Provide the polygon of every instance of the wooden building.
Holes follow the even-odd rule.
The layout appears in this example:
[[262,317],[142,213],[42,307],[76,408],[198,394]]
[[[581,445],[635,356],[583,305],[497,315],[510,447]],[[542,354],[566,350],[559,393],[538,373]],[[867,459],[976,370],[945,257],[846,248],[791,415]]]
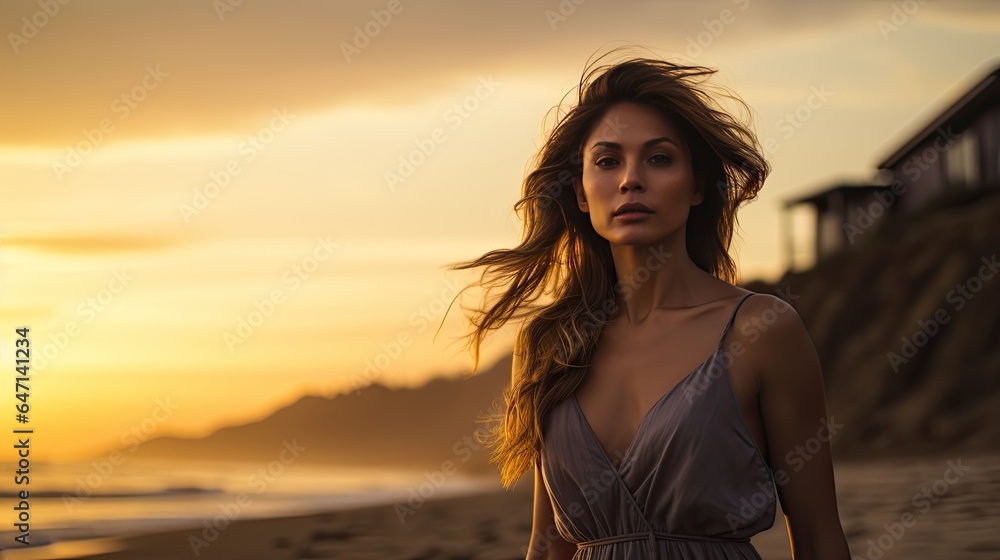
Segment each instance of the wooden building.
[[928,204],[938,196],[957,189],[1000,189],[1000,65],[994,65],[991,71],[878,165],[879,180],[873,184],[841,182],[807,195],[785,201],[783,222],[787,262],[790,270],[800,269],[789,212],[800,205],[810,205],[815,211],[815,225],[814,262],[851,245],[880,219],[892,213],[907,213]]

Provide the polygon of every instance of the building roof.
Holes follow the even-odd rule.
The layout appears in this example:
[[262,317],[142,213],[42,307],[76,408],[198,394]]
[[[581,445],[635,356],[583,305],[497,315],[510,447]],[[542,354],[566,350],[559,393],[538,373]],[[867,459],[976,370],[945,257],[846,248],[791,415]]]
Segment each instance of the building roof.
[[840,192],[847,197],[856,196],[866,196],[876,191],[884,190],[890,188],[888,185],[878,185],[866,183],[862,183],[841,182],[806,195],[784,200],[784,208],[788,208],[795,205],[802,204],[811,204],[815,206],[825,206],[826,201],[831,194]]
[[979,115],[1000,104],[1000,63],[995,63],[994,68],[980,81],[940,114],[881,163],[877,167],[883,169],[891,168],[911,154],[916,149],[928,138],[937,132],[939,128],[951,126],[956,129],[956,133],[969,125]]

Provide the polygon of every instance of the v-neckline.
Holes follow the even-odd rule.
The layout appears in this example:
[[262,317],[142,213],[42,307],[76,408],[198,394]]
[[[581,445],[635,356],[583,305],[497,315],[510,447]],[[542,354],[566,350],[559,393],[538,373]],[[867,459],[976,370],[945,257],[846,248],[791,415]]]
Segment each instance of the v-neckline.
[[710,355],[653,403],[642,418],[622,456],[621,463],[616,467],[609,456],[604,446],[600,441],[582,409],[574,392],[571,397],[582,422],[587,428],[594,443],[598,448],[608,466],[620,473],[622,466],[626,465],[633,448],[642,432],[643,428],[656,409],[681,386],[722,350],[721,343]]

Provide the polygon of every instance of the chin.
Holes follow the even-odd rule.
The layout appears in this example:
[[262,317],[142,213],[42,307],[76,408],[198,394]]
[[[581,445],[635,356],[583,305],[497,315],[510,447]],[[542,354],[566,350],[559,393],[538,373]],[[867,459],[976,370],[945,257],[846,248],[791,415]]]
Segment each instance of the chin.
[[649,245],[655,243],[661,239],[654,236],[644,235],[621,235],[617,236],[613,236],[608,242],[613,245],[630,246],[636,246]]
[[613,245],[630,246],[651,246],[665,243],[672,234],[668,231],[656,230],[644,228],[635,228],[630,231],[616,231],[609,235],[601,235]]

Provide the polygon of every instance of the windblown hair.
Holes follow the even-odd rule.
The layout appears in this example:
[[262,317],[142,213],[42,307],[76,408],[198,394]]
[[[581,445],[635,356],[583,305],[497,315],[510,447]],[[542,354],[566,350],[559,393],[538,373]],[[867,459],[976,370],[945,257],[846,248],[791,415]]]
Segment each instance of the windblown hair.
[[[503,486],[508,489],[539,460],[545,414],[575,390],[595,349],[602,329],[616,312],[615,293],[619,287],[609,243],[594,230],[588,214],[579,210],[572,184],[582,177],[583,144],[608,109],[617,102],[633,101],[655,109],[678,128],[690,148],[696,188],[703,188],[704,202],[692,207],[686,226],[686,249],[691,260],[700,268],[728,282],[735,282],[736,267],[728,252],[739,206],[756,196],[770,170],[749,124],[749,107],[727,88],[710,88],[704,82],[716,70],[637,56],[616,64],[594,67],[599,58],[585,68],[579,87],[579,101],[558,121],[534,159],[536,164],[523,183],[522,196],[513,207],[523,218],[522,240],[516,248],[492,250],[470,261],[451,263],[450,270],[484,267],[479,284],[486,290],[482,306],[472,318],[473,330],[466,336],[478,370],[480,345],[490,330],[500,328],[511,319],[525,320],[515,338],[511,384],[503,391],[504,412],[485,416],[492,425],[481,442],[494,449],[488,462],[498,464]],[[709,93],[730,99],[747,112],[747,125],[727,113]],[[504,290],[498,298],[491,297],[495,290]],[[546,295],[550,301],[538,303]]]

